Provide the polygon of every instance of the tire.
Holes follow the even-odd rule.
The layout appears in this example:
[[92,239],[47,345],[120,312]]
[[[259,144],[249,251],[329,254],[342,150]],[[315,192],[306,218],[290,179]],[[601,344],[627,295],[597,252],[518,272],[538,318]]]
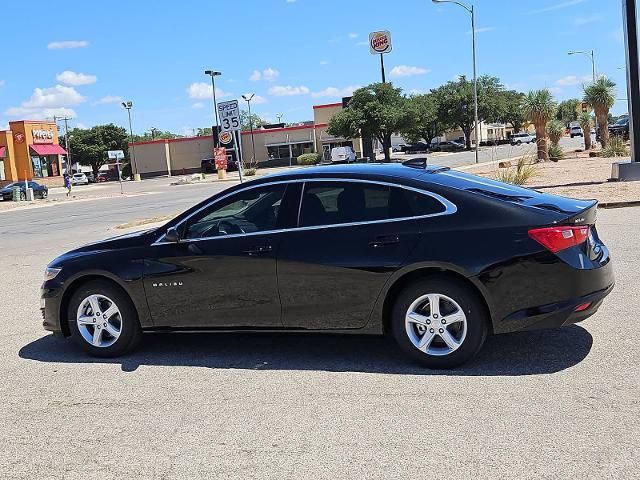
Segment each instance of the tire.
[[[108,281],[94,280],[81,285],[73,294],[67,307],[69,327],[73,341],[83,350],[91,356],[102,357],[113,357],[122,355],[133,349],[141,339],[142,334],[136,310],[129,296],[118,287]],[[105,312],[97,312],[102,315],[97,315],[99,321],[93,326],[93,301],[97,298],[99,308],[107,307]],[[119,312],[108,314],[114,304]],[[95,337],[96,328],[100,328],[96,342],[92,342]],[[77,321],[80,316],[83,322]],[[110,315],[105,320],[104,315]],[[118,333],[113,336],[110,332]]]
[[20,200],[22,201],[26,201],[26,192],[21,192],[20,195]]
[[[453,279],[438,277],[431,277],[411,283],[396,298],[392,311],[392,333],[401,350],[418,363],[431,369],[448,369],[456,367],[470,360],[478,353],[485,341],[488,331],[488,317],[485,306],[477,293],[462,283]],[[440,314],[431,313],[430,299],[426,296],[438,299]],[[421,315],[414,312],[414,317],[424,322],[420,325],[406,320],[407,314],[420,309]],[[423,351],[418,348],[419,342],[428,334],[432,339]],[[455,348],[448,346],[439,332],[447,331],[449,339],[455,341]],[[445,326],[443,322],[450,318],[450,323]],[[454,318],[465,318],[461,321],[455,321]],[[418,329],[425,329],[424,334]]]
[[516,143],[516,146],[520,146],[522,143],[519,139]]

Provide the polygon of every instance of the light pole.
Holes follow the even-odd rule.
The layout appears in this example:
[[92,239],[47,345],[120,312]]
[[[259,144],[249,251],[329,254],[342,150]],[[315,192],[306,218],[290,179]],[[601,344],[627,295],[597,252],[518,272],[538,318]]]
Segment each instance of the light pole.
[[276,115],[277,120],[278,118],[278,123],[281,123],[281,119],[283,116],[283,114],[281,113],[277,114]]
[[[568,52],[568,55],[580,55],[578,54],[589,56],[592,64],[592,80],[594,84],[596,81],[596,77],[595,58],[593,49],[590,52],[586,51],[572,51],[574,50]],[[594,115],[595,121],[594,127],[597,135],[598,125],[597,116]],[[590,136],[590,131],[589,134]]]
[[475,137],[475,162],[479,163],[479,131],[478,108],[477,81],[476,68],[476,52],[475,29],[475,14],[473,5],[469,6],[454,0],[432,0],[433,3],[453,3],[463,8],[469,12],[471,16],[472,49],[473,65],[473,80],[474,102],[474,119],[475,127],[474,125]]
[[247,102],[248,106],[249,117],[250,127],[250,131],[252,146],[252,158],[251,167],[253,167],[255,162],[255,145],[254,141],[253,122],[251,111],[250,102],[255,94],[250,94],[242,95],[242,98]]
[[130,133],[131,148],[132,152],[131,156],[133,164],[133,168],[134,178],[135,181],[140,181],[140,176],[137,169],[136,159],[135,154],[135,150],[132,128],[131,112],[132,106],[132,101],[127,101],[121,103],[123,107],[127,110],[128,114]]
[[[216,97],[215,84],[215,80],[214,80],[216,76],[221,76],[223,72],[212,70],[205,70],[205,75],[209,75],[211,78],[213,98],[213,102],[214,114],[216,122],[215,129],[217,130],[219,125]],[[219,135],[217,131],[213,135],[214,136],[215,146],[218,147],[220,146],[219,141]]]
[[159,131],[157,128],[153,127],[151,127],[150,132],[152,140],[156,139],[155,138],[155,133]]

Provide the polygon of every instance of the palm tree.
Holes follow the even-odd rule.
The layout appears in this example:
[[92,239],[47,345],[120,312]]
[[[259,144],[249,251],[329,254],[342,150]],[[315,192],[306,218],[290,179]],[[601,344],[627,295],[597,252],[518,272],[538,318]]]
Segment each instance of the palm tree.
[[591,116],[588,112],[583,112],[578,116],[578,121],[583,131],[584,140],[585,146],[585,150],[591,149],[591,131],[592,121]]
[[616,95],[615,82],[601,75],[595,82],[584,87],[584,101],[588,103],[594,110],[599,125],[601,144],[604,149],[607,145],[609,136],[608,127],[608,116],[610,108],[614,105]]
[[550,122],[547,126],[547,130],[552,144],[557,146],[560,140],[565,132],[565,125],[559,120],[555,119]]
[[528,118],[533,122],[535,126],[538,150],[537,155],[538,160],[547,161],[549,158],[548,153],[547,130],[546,132],[547,123],[554,117],[557,105],[551,93],[548,89],[530,91],[525,97],[523,103],[524,110]]

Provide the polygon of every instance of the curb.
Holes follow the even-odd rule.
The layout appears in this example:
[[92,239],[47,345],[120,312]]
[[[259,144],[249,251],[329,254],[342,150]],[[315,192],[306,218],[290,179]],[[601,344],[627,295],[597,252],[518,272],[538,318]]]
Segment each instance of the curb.
[[640,200],[636,200],[632,201],[627,201],[607,202],[599,203],[597,208],[609,209],[629,207],[633,207],[640,206]]

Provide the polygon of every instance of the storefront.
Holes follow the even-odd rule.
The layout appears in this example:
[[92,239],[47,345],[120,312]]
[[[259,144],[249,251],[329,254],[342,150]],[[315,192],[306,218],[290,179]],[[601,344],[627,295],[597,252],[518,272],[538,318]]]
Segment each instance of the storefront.
[[40,121],[17,121],[9,123],[9,130],[0,132],[0,181],[12,181],[30,179],[39,179],[43,183],[54,185],[62,183],[63,161],[67,153],[58,143],[58,132],[54,122]]

